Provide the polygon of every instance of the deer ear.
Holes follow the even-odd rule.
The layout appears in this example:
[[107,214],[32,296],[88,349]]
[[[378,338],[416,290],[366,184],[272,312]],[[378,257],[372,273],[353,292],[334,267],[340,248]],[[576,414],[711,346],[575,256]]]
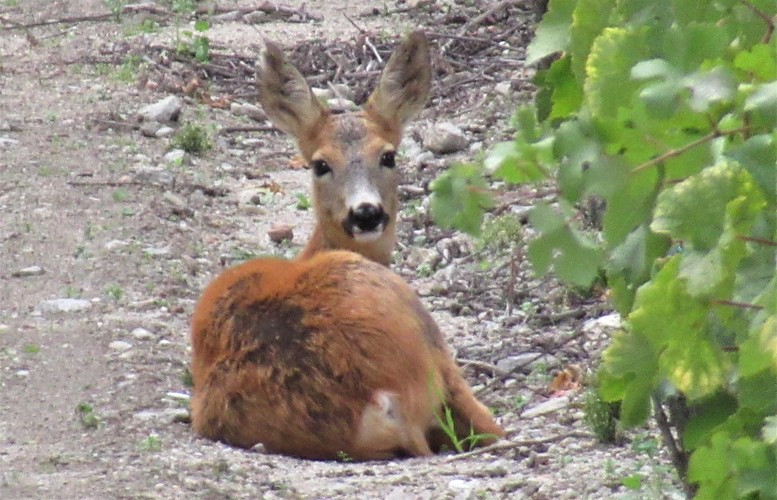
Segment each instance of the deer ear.
[[310,136],[318,129],[322,119],[326,116],[327,112],[314,95],[304,78],[299,72],[285,57],[282,50],[273,42],[265,41],[265,50],[262,56],[257,76],[257,84],[259,92],[259,100],[266,114],[276,127],[302,141]]
[[431,86],[431,65],[429,45],[425,35],[420,31],[416,31],[409,34],[394,51],[381,75],[378,85],[365,106],[365,111],[375,115],[389,127],[400,130],[424,108]]

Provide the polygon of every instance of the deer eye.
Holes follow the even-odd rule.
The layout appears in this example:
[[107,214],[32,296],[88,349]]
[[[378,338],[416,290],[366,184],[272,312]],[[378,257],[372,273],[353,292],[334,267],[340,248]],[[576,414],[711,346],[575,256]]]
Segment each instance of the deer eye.
[[311,163],[311,167],[317,177],[321,177],[327,174],[332,172],[331,168],[325,160],[318,159],[320,160],[315,160]]
[[387,151],[382,154],[379,161],[380,166],[388,168],[393,168],[396,166],[395,159],[395,151]]

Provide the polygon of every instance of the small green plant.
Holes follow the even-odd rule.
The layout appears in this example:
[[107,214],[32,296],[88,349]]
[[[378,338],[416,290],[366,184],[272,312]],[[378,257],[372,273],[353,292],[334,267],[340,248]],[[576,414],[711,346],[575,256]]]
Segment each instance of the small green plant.
[[354,459],[344,451],[338,451],[336,455],[336,457],[337,461],[345,463],[353,462]]
[[112,194],[112,199],[116,202],[123,202],[128,200],[130,196],[129,191],[125,188],[119,188],[114,190]]
[[103,0],[104,5],[107,7],[111,14],[115,19],[116,22],[120,22],[124,7],[128,2],[127,0]]
[[618,421],[620,406],[617,402],[609,402],[603,401],[595,389],[589,389],[585,395],[583,402],[584,421],[599,442],[604,443],[615,443],[617,439]]
[[185,387],[193,387],[193,380],[191,372],[188,367],[184,368],[183,372],[181,374],[180,379],[182,383]]
[[28,354],[38,354],[40,351],[40,346],[39,346],[35,344],[25,344],[23,348],[23,351]]
[[119,301],[124,295],[124,291],[119,284],[114,284],[109,286],[106,290],[106,294],[110,297],[115,301]]
[[199,155],[212,148],[212,144],[208,133],[203,126],[192,124],[185,124],[172,139],[171,144],[173,148],[181,149],[189,153]]
[[85,402],[80,402],[76,407],[76,412],[79,418],[81,425],[86,429],[94,429],[98,427],[100,422],[100,418],[95,414],[93,406]]
[[161,451],[162,447],[162,443],[160,439],[157,435],[153,434],[146,438],[141,441],[139,446],[142,451],[153,452],[157,452]]
[[297,202],[296,207],[298,210],[308,210],[311,205],[309,198],[303,193],[296,193]]
[[129,37],[141,34],[147,34],[156,33],[160,31],[160,27],[159,23],[152,19],[144,19],[139,23],[129,27],[124,30],[124,34]]
[[81,291],[77,288],[72,286],[68,286],[65,290],[65,296],[69,298],[77,298],[81,296]]
[[482,233],[478,243],[479,248],[496,252],[509,250],[515,247],[522,239],[523,227],[519,219],[516,215],[508,213],[496,217],[484,223]]
[[141,59],[137,56],[129,56],[124,61],[116,70],[113,75],[116,80],[127,84],[131,84],[135,82],[137,78],[137,74],[141,64]]

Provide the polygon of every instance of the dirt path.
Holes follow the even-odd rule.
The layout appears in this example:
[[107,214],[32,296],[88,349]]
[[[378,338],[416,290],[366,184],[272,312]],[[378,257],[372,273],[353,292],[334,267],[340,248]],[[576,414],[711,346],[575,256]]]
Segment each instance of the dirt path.
[[[120,22],[77,22],[20,30],[4,20],[25,24],[48,19],[104,14],[115,2],[85,1],[0,0],[0,251],[0,497],[5,498],[567,498],[619,496],[628,493],[620,479],[635,474],[646,476],[638,496],[666,496],[677,492],[655,439],[645,432],[633,433],[624,447],[603,447],[587,436],[579,406],[562,399],[560,409],[531,418],[519,417],[523,409],[551,401],[545,391],[551,370],[573,362],[587,366],[606,335],[586,304],[581,314],[540,329],[515,312],[510,322],[504,315],[504,272],[485,275],[473,263],[471,241],[433,227],[426,212],[429,198],[422,188],[451,158],[408,151],[401,248],[396,269],[417,287],[463,357],[488,364],[535,351],[543,358],[485,396],[507,427],[516,429],[514,447],[457,460],[449,457],[364,464],[307,462],[234,449],[197,438],[180,419],[187,408],[188,318],[201,289],[224,265],[257,253],[293,254],[310,231],[312,214],[298,208],[300,195],[307,192],[308,172],[288,167],[294,150],[289,140],[272,132],[213,134],[214,147],[201,157],[187,155],[183,162],[165,160],[170,139],[145,136],[128,125],[139,108],[168,96],[164,81],[143,85],[163,72],[157,67],[131,62],[165,55],[148,48],[186,39],[191,19],[166,18],[153,24],[148,13],[122,16]],[[418,2],[386,3],[387,14],[361,18],[349,1],[306,1],[306,11],[322,18],[320,22],[297,23],[282,20],[250,26],[242,19],[210,19],[211,50],[252,57],[264,35],[292,48],[303,40],[346,41],[360,35],[345,13],[376,40],[440,19],[449,19],[454,30],[490,5],[440,1],[416,8]],[[481,147],[506,136],[505,118],[517,100],[495,90],[498,80],[478,80],[478,70],[466,74],[480,89],[464,86],[453,110],[456,65],[442,56],[434,61],[445,78],[435,84],[436,98],[407,135],[416,149],[421,131],[444,118],[464,128],[471,146],[457,157],[471,159]],[[255,127],[262,124],[186,97],[178,124],[199,124],[212,131],[225,126]],[[545,291],[527,302],[526,311],[576,307],[551,283],[532,280],[530,289]],[[290,248],[276,246],[265,236],[271,222],[292,223],[296,235]],[[563,349],[542,357],[542,348],[582,328],[588,320],[587,334]],[[513,88],[525,88],[527,71],[516,66]],[[519,65],[523,47],[507,45],[503,51]],[[473,384],[489,383],[491,374],[470,372]],[[507,14],[531,19],[530,9],[517,7]],[[222,95],[217,84],[204,83],[214,97]],[[233,100],[252,103],[250,94]],[[436,47],[451,39],[437,38]]]

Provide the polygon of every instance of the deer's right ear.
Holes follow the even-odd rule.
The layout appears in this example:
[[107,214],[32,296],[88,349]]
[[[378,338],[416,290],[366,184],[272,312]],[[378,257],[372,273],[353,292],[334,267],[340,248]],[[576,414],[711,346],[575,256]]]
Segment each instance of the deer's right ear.
[[285,57],[282,50],[275,44],[269,41],[265,41],[265,47],[258,70],[257,81],[259,93],[259,100],[266,114],[276,127],[300,140],[305,140],[312,135],[320,128],[321,120],[325,118],[327,112],[312,92],[304,78],[299,72]]

